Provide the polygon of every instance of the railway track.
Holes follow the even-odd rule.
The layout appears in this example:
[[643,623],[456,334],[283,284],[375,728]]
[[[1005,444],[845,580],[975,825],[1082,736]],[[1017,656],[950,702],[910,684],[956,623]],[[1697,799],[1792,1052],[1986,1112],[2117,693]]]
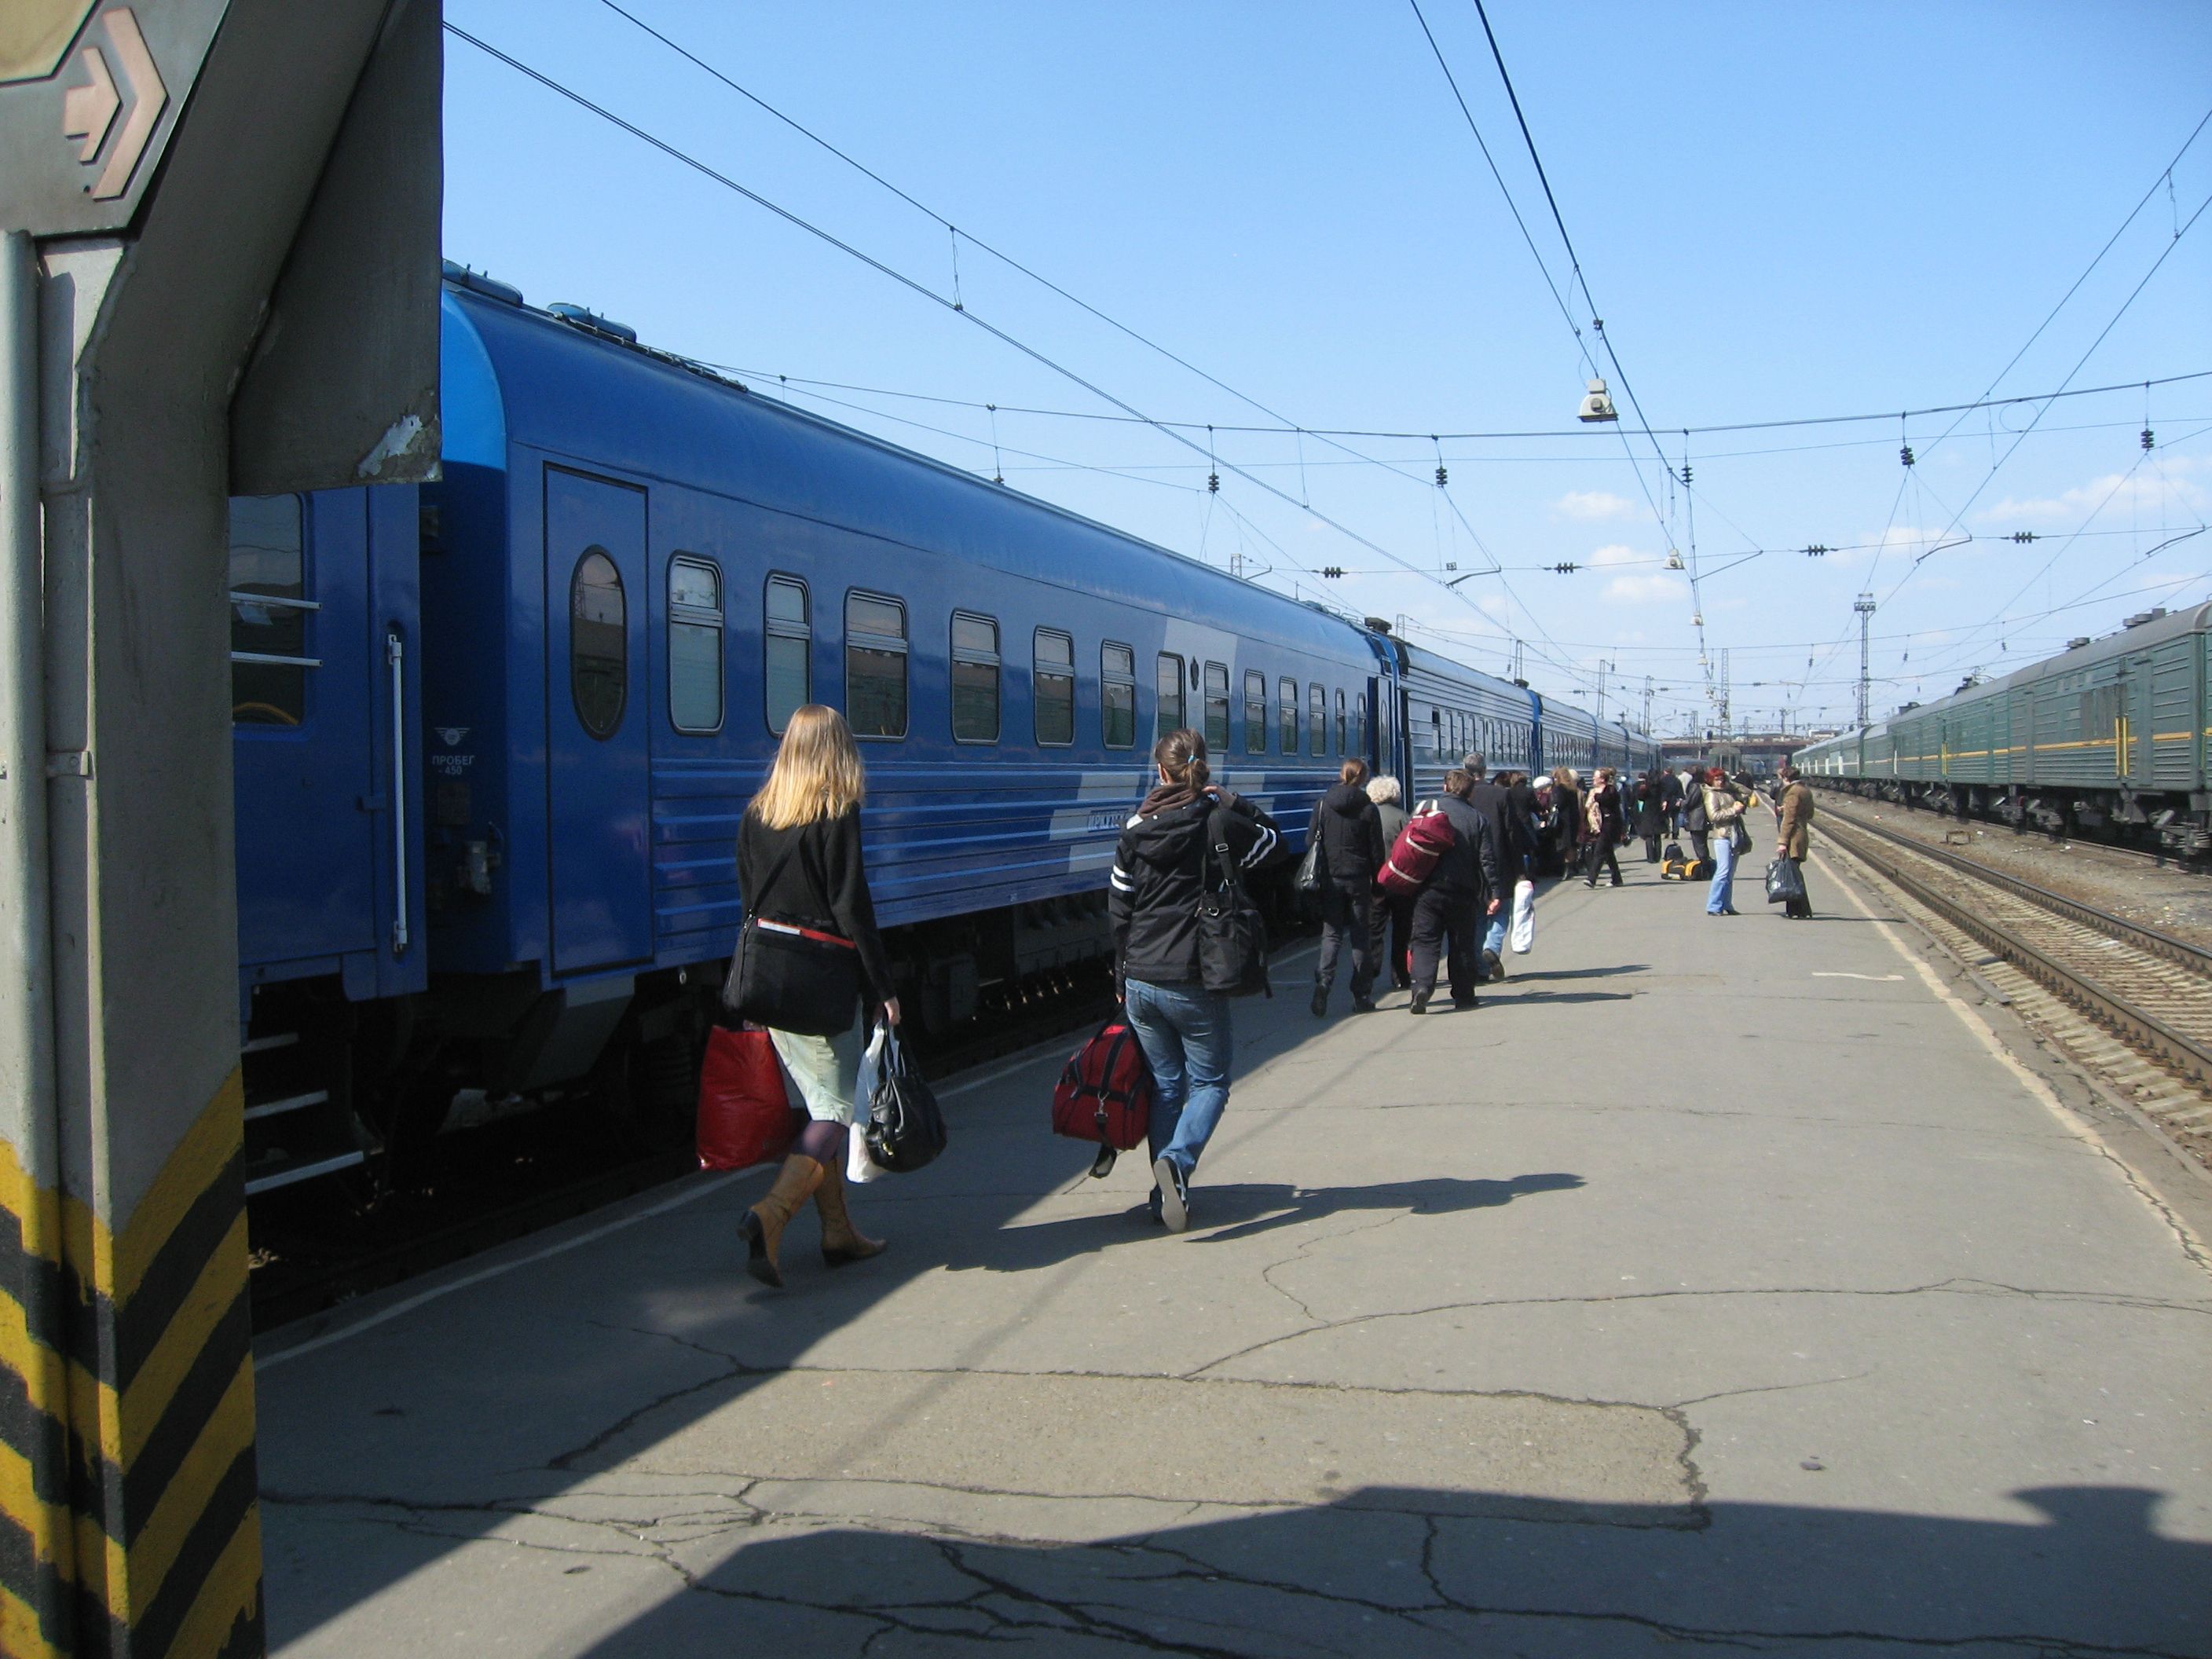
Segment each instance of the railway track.
[[2136,1097],[2151,1116],[2204,1161],[2212,1164],[2212,952],[1967,859],[1864,823],[1830,817],[1820,827],[1828,842],[1932,915],[1942,935],[2007,999]]

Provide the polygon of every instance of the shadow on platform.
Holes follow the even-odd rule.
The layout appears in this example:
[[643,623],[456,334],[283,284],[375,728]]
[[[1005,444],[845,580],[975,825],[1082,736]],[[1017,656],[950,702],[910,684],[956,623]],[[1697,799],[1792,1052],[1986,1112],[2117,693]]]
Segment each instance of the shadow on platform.
[[1972,1659],[2027,1653],[2212,1654],[2212,1547],[2161,1538],[2150,1525],[2161,1494],[2137,1488],[2057,1487],[2014,1493],[2041,1521],[1963,1520],[1782,1504],[1647,1505],[1556,1503],[1497,1493],[1401,1488],[1357,1488],[1322,1504],[1062,1544],[1017,1542],[963,1527],[935,1534],[775,1512],[659,1551],[678,1576],[664,1600],[583,1650],[598,1659],[742,1650],[894,1659],[981,1645],[1080,1656],[1146,1651],[1208,1656],[1387,1655],[1395,1659],[1465,1655],[1656,1656],[1693,1649],[1874,1656],[1940,1650]]
[[[1439,1178],[1337,1188],[1254,1182],[1194,1185],[1191,1194],[1192,1243],[1220,1243],[1240,1240],[1288,1225],[1313,1222],[1341,1213],[1399,1212],[1409,1214],[1440,1214],[1501,1206],[1525,1195],[1583,1188],[1583,1177],[1569,1173],[1540,1173],[1501,1180]],[[1116,1245],[1141,1243],[1165,1237],[1145,1215],[1143,1206],[1006,1228],[957,1243],[943,1258],[948,1269],[1017,1273],[1053,1267],[1075,1256]]]
[[1566,969],[1515,971],[1509,966],[1507,983],[1544,981],[1578,980],[1607,977],[1649,972],[1649,964],[1638,963],[1629,963]]

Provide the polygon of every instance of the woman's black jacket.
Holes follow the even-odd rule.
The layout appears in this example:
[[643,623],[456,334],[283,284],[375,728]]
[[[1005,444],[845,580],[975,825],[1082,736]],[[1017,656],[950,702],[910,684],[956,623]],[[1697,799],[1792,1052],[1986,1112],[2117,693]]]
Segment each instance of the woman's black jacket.
[[1218,808],[1230,859],[1249,875],[1274,854],[1279,841],[1277,827],[1268,815],[1231,793],[1209,791],[1191,800],[1130,817],[1121,835],[1109,878],[1109,909],[1117,980],[1185,987],[1200,982],[1195,914],[1202,890],[1220,880],[1208,842],[1208,823]]
[[1329,884],[1351,892],[1366,892],[1389,851],[1382,842],[1380,815],[1376,805],[1358,786],[1340,782],[1328,790],[1316,804],[1309,830],[1310,837],[1318,837],[1322,850],[1322,861]]
[[[741,821],[737,853],[738,879],[750,911],[761,916],[837,934],[856,945],[869,996],[878,1003],[896,995],[896,987],[878,929],[865,865],[858,808],[836,817],[819,819],[786,830],[769,829],[749,811]],[[776,879],[763,890],[756,890],[774,871]]]

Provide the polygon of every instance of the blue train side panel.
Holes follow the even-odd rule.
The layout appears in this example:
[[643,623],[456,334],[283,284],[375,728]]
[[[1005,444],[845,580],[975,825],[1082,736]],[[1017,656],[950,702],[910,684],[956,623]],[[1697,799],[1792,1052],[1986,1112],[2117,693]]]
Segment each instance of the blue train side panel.
[[232,509],[234,759],[242,1001],[255,987],[333,975],[354,1001],[403,995],[427,983],[419,787],[420,624],[416,561],[417,494],[413,486],[386,486],[237,501]]
[[[424,549],[425,602],[434,635],[428,684],[434,917],[440,971],[495,975],[535,963],[543,982],[683,965],[727,954],[739,911],[730,857],[738,815],[772,755],[771,659],[782,690],[846,708],[868,751],[872,873],[881,920],[896,927],[1098,891],[1121,820],[1146,787],[1155,732],[1184,723],[1207,732],[1220,779],[1274,811],[1299,847],[1310,809],[1347,752],[1365,751],[1383,681],[1374,644],[1358,629],[1099,526],[520,307],[448,292],[446,317],[446,481],[428,489],[438,530]],[[879,702],[887,663],[899,719],[854,708],[858,674]]]

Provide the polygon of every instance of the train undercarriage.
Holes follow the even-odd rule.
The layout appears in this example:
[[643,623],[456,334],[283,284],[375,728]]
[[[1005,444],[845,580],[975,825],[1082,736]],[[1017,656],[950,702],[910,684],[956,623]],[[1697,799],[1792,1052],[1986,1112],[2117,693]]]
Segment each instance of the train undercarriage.
[[2038,830],[2055,839],[2081,839],[2185,859],[2202,860],[2212,854],[2212,794],[2129,789],[1962,784],[1954,781],[1808,775],[1808,781],[1818,787],[1950,817],[2007,823],[2018,830]]

